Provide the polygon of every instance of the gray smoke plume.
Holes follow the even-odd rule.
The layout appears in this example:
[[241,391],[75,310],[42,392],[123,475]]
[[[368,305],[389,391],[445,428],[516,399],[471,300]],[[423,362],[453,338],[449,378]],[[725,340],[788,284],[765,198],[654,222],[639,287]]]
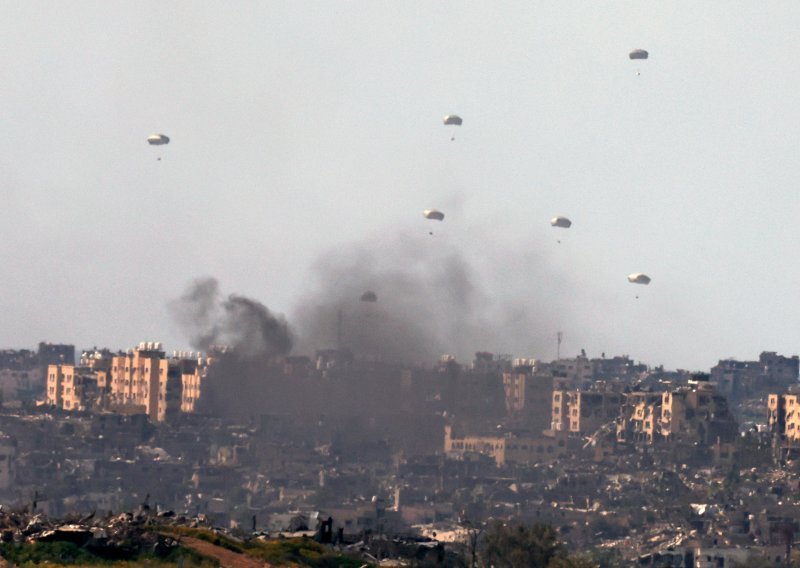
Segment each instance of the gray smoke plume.
[[[397,433],[413,422],[403,413],[420,407],[437,392],[451,402],[463,393],[463,385],[456,389],[458,377],[433,372],[413,375],[419,382],[405,387],[399,377],[410,365],[431,363],[444,353],[454,354],[460,362],[468,362],[476,351],[506,351],[522,356],[546,356],[557,327],[573,299],[568,283],[558,279],[547,258],[533,251],[505,248],[475,234],[472,244],[466,239],[429,238],[404,234],[391,238],[384,233],[380,240],[338,248],[320,258],[312,268],[309,288],[291,317],[292,328],[298,332],[295,354],[313,356],[317,349],[339,347],[351,349],[361,363],[343,367],[337,380],[322,380],[315,374],[288,377],[280,355],[288,354],[293,346],[288,324],[258,302],[237,296],[222,297],[216,280],[208,278],[195,281],[180,298],[171,304],[171,311],[191,337],[195,348],[206,351],[211,344],[231,344],[237,349],[215,358],[200,401],[201,412],[241,421],[266,416],[291,416],[311,422],[355,415],[386,425],[387,408],[396,412]],[[488,395],[483,390],[481,395],[465,397],[483,401]],[[349,439],[359,428],[342,430]],[[372,366],[369,359],[389,364]]]
[[203,278],[195,281],[179,299],[172,302],[169,307],[172,314],[188,334],[193,347],[206,352],[211,345],[228,345],[234,348],[238,356],[249,358],[268,357],[290,353],[292,346],[292,337],[287,323],[283,317],[272,314],[269,309],[258,301],[237,295],[222,296],[216,278]]
[[[567,303],[567,287],[554,276],[545,259],[531,253],[512,254],[484,243],[481,251],[462,242],[403,235],[389,241],[384,234],[377,247],[374,241],[330,252],[313,266],[312,289],[292,315],[298,334],[298,352],[311,354],[315,349],[340,346],[351,349],[358,357],[372,357],[391,362],[428,363],[444,353],[452,353],[465,362],[478,350],[502,350],[524,356],[547,356],[551,350],[550,339],[558,329],[558,321]],[[377,302],[361,302],[360,297],[367,290],[376,292]]]

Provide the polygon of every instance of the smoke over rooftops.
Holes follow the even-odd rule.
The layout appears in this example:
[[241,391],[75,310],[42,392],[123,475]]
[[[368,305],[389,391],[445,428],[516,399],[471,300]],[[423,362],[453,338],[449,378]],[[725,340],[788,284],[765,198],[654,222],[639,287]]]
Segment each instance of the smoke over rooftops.
[[193,347],[199,350],[207,351],[211,345],[225,344],[234,347],[239,356],[250,358],[266,357],[287,354],[292,350],[292,336],[287,323],[283,317],[272,314],[268,308],[256,300],[233,294],[223,298],[216,279],[210,277],[195,280],[180,298],[170,303],[169,308],[173,316],[188,334]]
[[[317,349],[348,348],[358,357],[409,364],[432,363],[443,353],[455,354],[462,361],[470,360],[476,351],[485,350],[546,358],[553,350],[553,335],[572,314],[575,296],[572,284],[554,269],[547,254],[526,248],[504,246],[481,234],[471,234],[468,239],[431,238],[420,235],[382,233],[379,237],[337,248],[322,256],[311,266],[308,290],[300,296],[288,322],[256,300],[233,294],[224,297],[215,278],[204,278],[194,281],[179,299],[170,303],[170,310],[196,349],[207,351],[210,345],[231,344],[239,356],[254,359],[291,353],[313,355]],[[375,301],[361,301],[365,290],[375,293]],[[580,332],[576,329],[571,336],[578,341]]]
[[[483,349],[518,349],[527,355],[539,346],[538,329],[547,336],[554,329],[553,318],[554,304],[545,287],[552,288],[552,273],[541,259],[519,254],[512,258],[498,250],[486,250],[487,258],[481,258],[483,253],[458,242],[398,234],[334,250],[320,258],[311,269],[311,289],[301,300],[290,318],[297,331],[298,352],[310,353],[319,348],[339,346],[349,348],[359,357],[374,357],[388,362],[427,363],[435,361],[441,353],[456,353],[462,360]],[[498,289],[488,292],[484,276],[486,271],[504,275]],[[361,302],[360,297],[364,290],[375,291],[377,302]]]

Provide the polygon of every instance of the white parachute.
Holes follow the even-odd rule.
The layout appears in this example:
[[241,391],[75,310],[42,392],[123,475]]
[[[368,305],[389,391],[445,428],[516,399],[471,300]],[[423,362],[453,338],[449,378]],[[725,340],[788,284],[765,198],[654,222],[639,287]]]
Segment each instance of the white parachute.
[[153,134],[149,136],[148,135],[147,140],[148,144],[153,145],[164,145],[169,144],[170,138],[163,134]]
[[648,285],[651,281],[650,277],[643,273],[634,273],[627,276],[629,282],[635,284]]
[[[463,122],[462,118],[457,115],[446,115],[443,119],[443,124],[446,126],[461,126]],[[455,135],[451,136],[451,141],[455,140]]]
[[444,217],[444,213],[435,209],[427,209],[423,211],[423,214],[426,219],[433,220],[443,221]]

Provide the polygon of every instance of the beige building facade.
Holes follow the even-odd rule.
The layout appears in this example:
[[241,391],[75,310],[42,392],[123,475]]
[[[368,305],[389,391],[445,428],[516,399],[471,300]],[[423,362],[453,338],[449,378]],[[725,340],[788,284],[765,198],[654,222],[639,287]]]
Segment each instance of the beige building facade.
[[619,416],[623,401],[623,394],[612,391],[596,392],[588,391],[554,390],[552,401],[552,413],[551,430],[559,432],[568,432],[574,435],[584,435],[593,433],[606,424]]
[[159,342],[147,342],[123,355],[113,356],[111,364],[110,375],[109,404],[112,409],[124,412],[144,412],[152,421],[165,421],[167,409],[168,379],[169,364]]
[[84,378],[77,373],[75,365],[59,364],[52,364],[48,366],[47,375],[46,400],[47,404],[64,410],[85,410],[86,406],[84,398]]
[[462,457],[471,453],[485,455],[494,459],[497,466],[502,467],[508,463],[529,464],[551,461],[563,456],[567,452],[566,435],[533,437],[527,436],[519,436],[509,433],[502,435],[468,435],[461,437],[454,436],[453,427],[448,424],[445,428],[444,452],[449,455],[454,455]]
[[780,394],[774,393],[768,395],[768,426],[770,431],[781,436],[785,440],[789,442],[796,442],[800,441],[800,399],[798,394],[792,393]]

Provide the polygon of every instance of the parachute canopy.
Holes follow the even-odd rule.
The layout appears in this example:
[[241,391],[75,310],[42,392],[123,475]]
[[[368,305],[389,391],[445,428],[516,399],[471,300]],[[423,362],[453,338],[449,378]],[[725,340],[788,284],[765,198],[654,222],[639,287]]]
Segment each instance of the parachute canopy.
[[163,134],[154,134],[149,136],[148,136],[147,140],[150,145],[163,145],[168,144],[170,140],[169,137]]
[[363,293],[360,298],[360,301],[365,302],[376,302],[377,300],[377,295],[372,291],[367,290]]
[[457,115],[448,115],[443,118],[444,125],[456,125],[461,126],[463,121],[462,118]]
[[444,214],[436,209],[427,209],[423,211],[424,218],[428,219],[442,221],[444,218]]
[[629,58],[632,60],[640,59],[641,60],[648,59],[649,54],[646,50],[640,49],[635,49],[629,53]]
[[627,278],[630,283],[638,284],[647,285],[651,282],[651,278],[645,274],[641,273],[632,273]]
[[551,219],[551,225],[554,227],[569,228],[572,223],[568,218],[559,216]]

